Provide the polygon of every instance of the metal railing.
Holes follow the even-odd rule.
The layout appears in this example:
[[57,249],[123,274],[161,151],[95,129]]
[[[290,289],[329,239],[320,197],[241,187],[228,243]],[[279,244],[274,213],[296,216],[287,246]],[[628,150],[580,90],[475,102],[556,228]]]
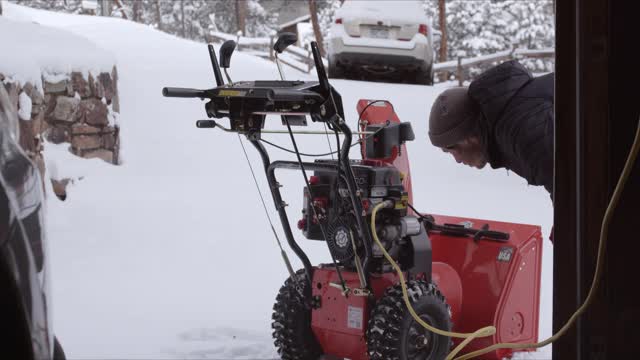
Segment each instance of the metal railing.
[[435,63],[433,67],[434,73],[442,72],[447,73],[455,72],[459,85],[462,86],[465,80],[465,70],[471,67],[485,65],[507,60],[527,58],[547,58],[556,56],[553,48],[541,49],[531,50],[533,49],[518,49],[514,47],[510,50],[506,50],[487,55],[480,56],[472,58],[465,58],[459,57],[455,60],[439,63]]
[[[277,35],[274,34],[268,37],[243,37],[240,32],[235,35],[212,31],[209,33],[208,42],[223,42],[228,40],[232,40],[236,41],[237,50],[238,50],[273,61],[275,60],[275,56],[273,46],[277,39]],[[283,63],[302,72],[309,73],[315,66],[312,53],[309,49],[302,48],[297,46],[291,45],[285,49],[283,53],[278,56],[279,60]]]
[[[553,48],[541,49],[534,50],[528,49],[520,49],[513,47],[512,49],[497,52],[492,54],[469,58],[458,57],[457,60],[453,60],[439,63],[434,63],[433,67],[434,73],[443,73],[447,74],[454,73],[461,87],[466,79],[466,70],[472,67],[495,63],[506,60],[528,58],[547,58],[556,56]],[[277,38],[276,34],[266,37],[243,37],[239,31],[237,35],[211,31],[207,40],[209,42],[223,42],[227,40],[234,40],[238,50],[273,61],[275,60],[275,56],[273,46]],[[311,51],[307,49],[292,45],[286,48],[284,52],[278,56],[279,60],[283,63],[302,72],[309,73],[315,66]],[[327,66],[326,58],[323,60]]]

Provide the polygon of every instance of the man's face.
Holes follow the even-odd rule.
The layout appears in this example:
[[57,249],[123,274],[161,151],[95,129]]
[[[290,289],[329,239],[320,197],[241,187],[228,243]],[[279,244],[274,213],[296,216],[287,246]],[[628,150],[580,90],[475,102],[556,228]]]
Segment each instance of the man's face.
[[453,156],[457,163],[462,163],[469,166],[481,169],[487,164],[487,160],[483,150],[483,148],[479,138],[474,136],[461,141],[453,145],[441,149],[445,152],[449,153]]

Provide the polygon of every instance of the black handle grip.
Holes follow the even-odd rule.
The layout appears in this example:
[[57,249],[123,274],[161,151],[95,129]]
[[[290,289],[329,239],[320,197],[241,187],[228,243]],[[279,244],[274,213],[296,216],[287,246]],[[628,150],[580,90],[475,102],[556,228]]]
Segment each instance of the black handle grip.
[[508,241],[510,237],[508,233],[501,232],[497,231],[485,230],[487,231],[482,231],[482,236],[493,239],[503,241]]
[[196,89],[187,88],[183,88],[165,87],[162,91],[163,96],[167,97],[190,98],[205,98],[205,91]]
[[273,49],[278,53],[282,53],[287,47],[297,42],[297,35],[294,33],[288,32],[284,32],[286,33],[281,33],[276,42],[274,45]]
[[236,47],[236,42],[232,40],[226,40],[221,46],[219,50],[220,54],[220,67],[225,68],[225,69],[230,67],[230,60],[233,53]]
[[311,47],[313,56],[316,68],[319,83],[322,94],[327,97],[330,95],[330,85],[325,70],[322,60],[321,54],[316,41],[311,41]]
[[196,121],[196,127],[201,128],[215,128],[217,124],[216,123],[214,120],[200,120]]

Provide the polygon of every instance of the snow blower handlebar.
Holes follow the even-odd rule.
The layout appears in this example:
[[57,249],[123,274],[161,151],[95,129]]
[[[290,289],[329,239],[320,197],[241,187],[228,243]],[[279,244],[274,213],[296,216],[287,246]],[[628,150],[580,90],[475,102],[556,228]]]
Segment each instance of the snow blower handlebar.
[[[339,145],[338,133],[342,135],[342,144],[338,146],[339,151],[337,171],[345,180],[354,213],[360,215],[363,211],[362,204],[349,157],[353,134],[345,121],[341,96],[329,83],[317,44],[312,41],[311,46],[319,81],[288,81],[282,80],[230,82],[224,85],[220,69],[221,64],[226,69],[230,64],[230,57],[235,44],[228,44],[221,47],[221,63],[218,64],[213,48],[209,44],[209,50],[217,87],[205,90],[185,88],[165,87],[162,91],[163,96],[168,97],[209,99],[205,106],[207,117],[217,119],[228,118],[231,126],[226,130],[245,135],[260,154],[270,187],[275,206],[278,212],[288,244],[304,265],[308,286],[310,290],[313,268],[307,256],[294,239],[285,210],[286,204],[283,202],[274,172],[275,168],[260,141],[265,122],[266,116],[272,114],[282,115],[282,124],[286,125],[297,154],[298,162],[287,164],[286,168],[296,168],[302,170],[307,186],[308,192],[312,192],[305,169],[314,169],[315,163],[302,162],[290,125],[306,125],[306,121],[298,123],[293,122],[296,116],[309,115],[314,122],[324,122],[335,134]],[[362,260],[362,266],[365,274],[369,274],[369,263],[372,256],[372,237],[364,219],[357,217],[358,228],[364,239],[365,255]],[[222,127],[213,120],[199,120],[196,125],[200,128]],[[291,43],[293,38],[288,35],[278,41],[278,50],[282,50]],[[368,277],[364,282],[367,287]]]
[[201,90],[188,88],[165,87],[162,91],[163,96],[167,97],[188,98],[207,98],[206,90]]

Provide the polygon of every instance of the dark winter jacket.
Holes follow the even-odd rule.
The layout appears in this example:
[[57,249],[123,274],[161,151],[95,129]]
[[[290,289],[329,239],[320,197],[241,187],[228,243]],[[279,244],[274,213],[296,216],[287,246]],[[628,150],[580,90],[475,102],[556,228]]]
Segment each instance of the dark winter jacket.
[[468,92],[469,96],[480,105],[482,116],[480,123],[485,149],[489,164],[494,168],[507,168],[524,178],[532,185],[542,185],[553,197],[553,180],[554,96],[554,73],[535,78],[516,60],[503,63],[486,71],[471,83]]

